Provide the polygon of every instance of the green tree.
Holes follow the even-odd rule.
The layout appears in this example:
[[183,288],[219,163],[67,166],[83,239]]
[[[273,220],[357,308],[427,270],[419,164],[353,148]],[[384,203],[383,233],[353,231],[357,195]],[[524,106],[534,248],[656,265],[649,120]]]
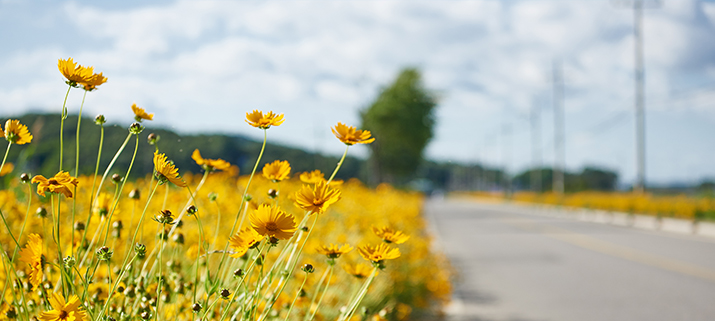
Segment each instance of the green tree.
[[422,85],[420,72],[415,68],[407,68],[401,71],[394,83],[388,87],[384,88],[373,104],[362,113],[362,128],[370,130],[377,139],[371,146],[370,178],[373,183],[384,182],[396,183],[399,179],[403,180],[414,174],[421,162],[424,149],[433,136],[433,128],[435,123],[434,110],[437,104],[436,96]]

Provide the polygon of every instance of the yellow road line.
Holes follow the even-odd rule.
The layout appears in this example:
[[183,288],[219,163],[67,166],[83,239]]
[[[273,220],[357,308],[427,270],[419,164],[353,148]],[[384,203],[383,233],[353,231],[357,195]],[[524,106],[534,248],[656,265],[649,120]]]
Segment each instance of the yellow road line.
[[687,263],[661,256],[647,253],[630,248],[599,240],[579,233],[545,224],[537,223],[533,220],[525,219],[504,219],[503,221],[508,224],[524,230],[539,232],[545,236],[587,249],[607,255],[631,261],[666,270],[715,282],[715,270]]

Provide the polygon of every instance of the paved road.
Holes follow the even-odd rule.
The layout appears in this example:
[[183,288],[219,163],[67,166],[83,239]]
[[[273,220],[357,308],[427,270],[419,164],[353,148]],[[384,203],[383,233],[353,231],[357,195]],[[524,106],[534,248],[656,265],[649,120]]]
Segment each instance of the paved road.
[[442,246],[460,275],[455,285],[455,303],[449,307],[450,320],[537,321],[602,321],[715,320],[715,239],[655,231],[646,231],[630,228],[535,215],[514,208],[454,200],[429,200],[426,205],[426,210]]

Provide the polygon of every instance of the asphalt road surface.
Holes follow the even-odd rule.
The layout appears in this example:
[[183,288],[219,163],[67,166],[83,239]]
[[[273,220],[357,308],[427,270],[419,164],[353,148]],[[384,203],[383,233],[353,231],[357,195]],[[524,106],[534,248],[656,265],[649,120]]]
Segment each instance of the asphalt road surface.
[[715,320],[715,238],[651,231],[530,214],[526,211],[503,206],[456,200],[429,200],[426,205],[426,213],[442,247],[449,257],[458,274],[454,287],[454,303],[448,307],[449,320],[538,321],[602,321]]

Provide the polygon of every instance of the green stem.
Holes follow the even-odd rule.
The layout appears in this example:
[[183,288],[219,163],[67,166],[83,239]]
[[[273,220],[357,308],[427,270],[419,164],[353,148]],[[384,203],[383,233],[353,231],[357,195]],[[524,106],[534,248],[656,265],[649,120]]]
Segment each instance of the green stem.
[[[262,253],[266,246],[270,246],[267,240],[260,248],[258,253],[253,260],[236,287],[234,293],[233,291],[234,297],[228,304],[224,309],[224,312],[221,317],[220,321],[223,321],[227,315],[233,302],[235,299],[235,294],[240,288],[244,281],[248,278],[250,278],[250,275],[255,265],[256,261],[260,258]],[[202,318],[203,321],[211,309],[207,309]],[[219,299],[217,298],[211,305],[211,308]]]
[[6,220],[4,215],[0,209],[0,218],[2,218],[2,220],[9,234],[14,242],[19,249],[20,245],[17,240],[14,236]]
[[[156,307],[155,320],[158,321],[158,317],[160,309],[161,296],[162,282],[162,274],[163,266],[162,268],[163,253],[166,235],[162,235],[160,244],[160,248],[158,258],[158,280],[156,300]],[[161,224],[161,233],[164,234],[165,232],[165,224]]]
[[8,142],[8,145],[4,156],[1,164],[0,165],[0,172],[1,172],[4,165],[6,163],[7,157],[9,153],[10,148],[12,144],[13,143]]
[[59,137],[60,141],[60,150],[59,167],[59,171],[63,171],[63,139],[64,121],[67,117],[68,114],[66,106],[68,95],[72,87],[70,84],[66,93],[62,107],[61,122]]
[[377,267],[374,267],[373,270],[363,286],[357,294],[357,296],[353,302],[349,306],[344,316],[339,320],[343,321],[346,320],[350,320],[356,309],[362,301],[364,297],[367,292],[370,285],[374,279],[377,272]]
[[340,160],[329,179],[326,184],[327,186],[333,180],[336,174],[341,167],[346,157],[350,145],[348,145],[345,150]]
[[[251,183],[264,152],[267,140],[267,131],[268,130],[264,129],[264,138],[260,152],[258,157],[255,163],[241,199],[241,203],[236,217],[233,224],[230,234],[228,234],[232,236],[235,232],[239,217],[242,217],[241,222],[239,225],[239,230],[240,230],[246,215],[241,215],[244,206],[246,202],[246,196]],[[221,274],[221,269],[224,263],[227,251],[229,246],[228,241],[226,244],[218,266],[218,272],[217,276]]]
[[[18,237],[21,240],[24,233],[27,221],[29,220],[29,216],[30,208],[32,200],[32,185],[28,184],[28,193],[27,195],[28,199],[28,203],[26,209],[25,219],[23,222],[20,233]],[[13,262],[20,248],[18,243],[13,253],[12,260]]]
[[[85,225],[85,229],[84,229],[82,238],[79,242],[83,242],[86,238],[87,231],[89,226],[92,215],[92,207],[94,199],[94,191],[96,186],[96,182],[102,151],[103,146],[104,130],[103,123],[100,126],[100,139],[98,152],[93,179],[92,190],[91,188],[89,207],[89,213]],[[79,257],[79,250],[78,255]]]
[[[103,175],[98,188],[94,196],[95,200],[98,196],[101,190],[104,182],[109,172],[118,158],[119,156],[123,151],[131,137],[132,133],[130,132],[121,146],[114,156],[110,163],[106,169]],[[91,203],[90,205],[90,211],[91,209]]]
[[313,319],[319,308],[325,295],[330,284],[333,272],[334,264],[334,263],[329,265],[329,272],[327,280],[319,299],[316,307],[311,314],[308,320],[313,320]]
[[[87,91],[85,91],[83,97],[78,116],[77,126],[76,133],[76,148],[75,167],[74,176],[78,177],[79,158],[80,134],[80,130],[82,115],[83,107],[86,97]],[[74,188],[74,193],[75,197],[73,198],[72,215],[72,227],[74,227],[75,221],[76,209],[77,189],[77,185]],[[71,255],[74,255],[74,244],[75,240],[74,231],[72,233],[72,240]]]
[[[104,305],[100,311],[100,313],[96,319],[94,320],[100,320],[110,303],[113,295],[115,293],[116,289],[123,277],[127,269],[126,267],[132,264],[137,257],[139,255],[135,253],[135,254],[129,262],[130,263],[125,262],[122,267],[120,275],[117,278],[111,290],[108,295],[108,296]],[[158,297],[157,299],[157,305],[158,303]]]
[[135,135],[136,138],[135,149],[131,160],[126,174],[122,181],[121,185],[119,189],[118,193],[116,193],[114,203],[112,208],[108,215],[107,226],[103,243],[105,247],[109,232],[109,224],[111,224],[111,220],[121,197],[123,189],[130,175],[133,165],[135,161],[138,149],[139,143],[139,135]]
[[294,307],[297,300],[300,295],[303,288],[307,280],[308,274],[306,271],[304,278],[304,279],[295,296],[286,314],[284,321],[287,321]]

